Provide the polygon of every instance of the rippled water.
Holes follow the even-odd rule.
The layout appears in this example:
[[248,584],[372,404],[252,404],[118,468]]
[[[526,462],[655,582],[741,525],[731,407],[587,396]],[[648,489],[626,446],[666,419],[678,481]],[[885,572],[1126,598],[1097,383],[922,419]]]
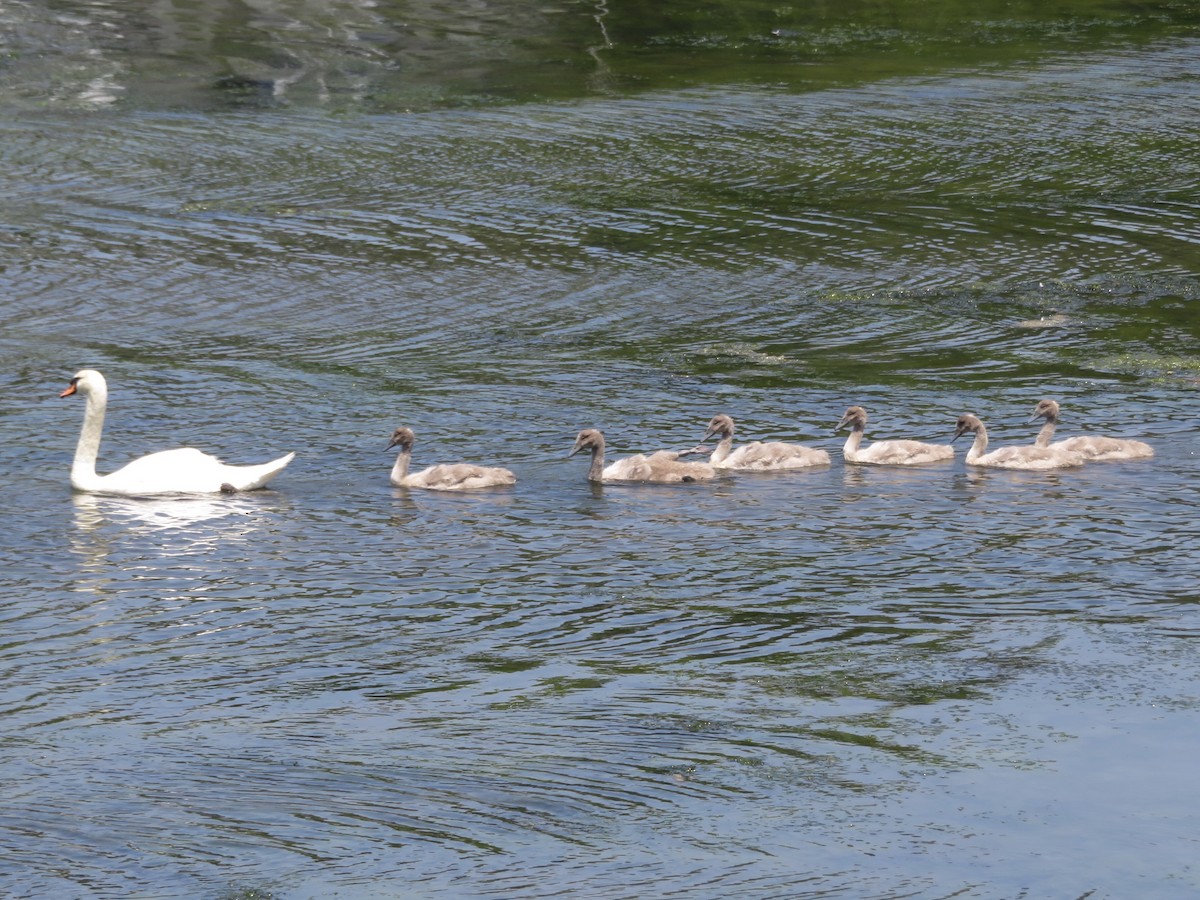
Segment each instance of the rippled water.
[[[17,897],[761,896],[766,897],[1185,897],[1199,889],[1194,751],[1199,726],[1197,455],[1200,42],[1180,6],[1024,20],[983,19],[947,31],[921,17],[891,32],[866,9],[777,24],[755,4],[735,36],[734,21],[635,24],[605,6],[540,8],[561,30],[527,19],[516,41],[507,8],[463,22],[434,5],[323,45],[320,12],[285,4],[232,32],[245,41],[218,59],[190,7],[139,32],[126,8],[83,5],[51,15],[18,5],[4,15],[10,116],[1,117],[0,481],[7,489],[0,613],[0,894]],[[961,461],[911,471],[844,466],[832,428],[851,402],[872,411],[868,436],[947,440],[961,411],[980,414],[998,445],[1033,441],[1029,410],[1047,395],[1064,404],[1063,434],[1096,431],[1152,441],[1157,457],[1054,474],[968,470]],[[70,494],[66,479],[82,408],[55,395],[81,366],[104,370],[112,393],[101,471],[147,451],[188,444],[246,463],[295,449],[299,457],[268,491],[233,497],[130,501]],[[696,444],[717,411],[733,414],[743,438],[802,440],[835,452],[830,468],[673,487],[588,485],[585,460],[565,458],[578,428],[603,427],[614,454]],[[416,464],[467,459],[514,468],[516,488],[457,497],[390,488],[387,437],[401,423],[417,431]],[[264,18],[314,54],[284,91],[230,58],[280,61],[257,43]],[[551,85],[548,59],[575,76]]]

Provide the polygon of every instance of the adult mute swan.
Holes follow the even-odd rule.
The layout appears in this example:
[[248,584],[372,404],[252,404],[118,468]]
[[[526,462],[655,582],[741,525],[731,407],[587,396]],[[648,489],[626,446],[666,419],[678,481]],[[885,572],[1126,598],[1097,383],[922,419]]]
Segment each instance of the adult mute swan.
[[131,496],[146,496],[177,493],[206,494],[259,489],[281,472],[294,457],[294,452],[262,465],[242,466],[227,465],[217,458],[193,448],[182,448],[154,453],[132,461],[122,468],[107,475],[98,475],[95,468],[107,406],[107,386],[104,377],[97,370],[85,369],[76,373],[59,398],[81,393],[86,399],[84,419],[70,474],[71,485],[76,491]]
[[595,482],[628,481],[667,483],[695,482],[714,478],[716,473],[711,465],[701,462],[684,462],[679,460],[680,453],[672,451],[658,451],[649,455],[640,454],[616,461],[606,467],[604,463],[605,441],[603,433],[596,429],[585,429],[579,433],[569,457],[588,449],[591,453],[591,463],[587,478]]
[[906,439],[876,441],[864,449],[860,446],[868,419],[867,411],[862,406],[849,406],[834,431],[850,426],[851,431],[843,450],[844,460],[854,463],[882,465],[916,465],[953,459],[954,454],[953,446],[927,443]]
[[1087,435],[1078,436],[1051,443],[1059,419],[1060,407],[1056,401],[1047,399],[1039,402],[1032,413],[1030,424],[1041,418],[1046,420],[1036,439],[1035,446],[1053,449],[1079,452],[1087,461],[1110,461],[1153,457],[1155,451],[1149,444],[1136,440]]
[[714,468],[750,471],[776,471],[826,465],[831,462],[827,451],[793,443],[752,441],[733,449],[735,422],[729,415],[721,414],[712,418],[708,424],[704,440],[717,436],[721,438],[708,461]]
[[968,465],[1017,469],[1029,469],[1044,470],[1080,466],[1084,461],[1082,455],[1076,452],[1029,445],[1006,447],[987,454],[986,450],[988,441],[986,429],[980,419],[970,414],[964,414],[958,418],[953,440],[965,433],[973,433],[976,437],[965,458]]
[[516,482],[516,475],[504,467],[484,467],[466,463],[434,465],[414,474],[408,474],[415,437],[414,432],[405,426],[394,430],[387,449],[399,446],[400,450],[390,475],[390,481],[393,486],[446,491],[462,491],[512,485]]

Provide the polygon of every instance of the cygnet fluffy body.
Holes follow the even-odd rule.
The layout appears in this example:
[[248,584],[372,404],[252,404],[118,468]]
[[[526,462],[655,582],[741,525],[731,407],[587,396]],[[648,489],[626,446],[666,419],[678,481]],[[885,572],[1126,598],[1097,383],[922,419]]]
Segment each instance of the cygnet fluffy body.
[[595,482],[626,481],[664,483],[682,483],[709,480],[716,476],[712,465],[700,462],[684,462],[679,459],[680,453],[673,451],[660,451],[647,455],[640,454],[619,460],[605,466],[605,437],[599,429],[585,429],[579,433],[569,457],[587,449],[591,454],[591,464],[588,471],[588,479]]
[[1153,457],[1155,451],[1149,444],[1137,440],[1088,435],[1078,436],[1055,442],[1051,442],[1056,428],[1060,420],[1060,407],[1056,401],[1048,399],[1039,402],[1033,412],[1030,422],[1035,422],[1039,417],[1046,421],[1041,429],[1035,442],[1035,446],[1077,452],[1089,461],[1111,461]]
[[391,484],[402,487],[446,491],[463,491],[516,484],[516,476],[510,470],[500,467],[485,467],[467,463],[435,465],[413,474],[408,473],[415,436],[412,430],[402,426],[394,431],[387,449],[398,446],[400,450],[390,475]]
[[953,459],[954,454],[953,446],[927,443],[905,439],[877,441],[864,448],[861,444],[868,419],[866,410],[860,406],[850,406],[834,430],[850,427],[851,431],[843,449],[843,455],[846,461],[854,463],[880,465],[917,465]]
[[747,471],[777,471],[807,468],[829,464],[830,458],[827,451],[794,443],[753,441],[733,448],[735,422],[730,416],[722,414],[712,418],[708,424],[704,440],[720,435],[720,440],[710,457],[709,462],[714,468]]
[[958,418],[953,440],[965,433],[972,433],[976,436],[964,460],[970,465],[1014,469],[1045,470],[1079,466],[1085,461],[1079,453],[1034,446],[1021,446],[1007,447],[987,453],[988,439],[986,429],[981,420],[972,414],[964,414]]

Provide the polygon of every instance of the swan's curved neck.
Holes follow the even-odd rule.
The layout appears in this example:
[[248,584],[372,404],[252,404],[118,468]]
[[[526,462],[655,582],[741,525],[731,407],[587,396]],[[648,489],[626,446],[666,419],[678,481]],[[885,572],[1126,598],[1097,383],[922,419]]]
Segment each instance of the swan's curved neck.
[[732,451],[733,438],[733,434],[726,434],[718,443],[710,456],[710,465],[718,465],[729,457]]
[[605,448],[603,443],[593,445],[591,452],[591,461],[587,476],[588,480],[595,482],[603,482],[603,475]]
[[966,459],[970,461],[985,455],[988,442],[988,438],[986,428],[981,423],[975,434],[973,443],[967,454]]
[[1046,419],[1046,422],[1040,430],[1035,442],[1035,446],[1041,447],[1045,447],[1049,446],[1055,432],[1057,421],[1054,417]]
[[844,456],[852,456],[858,452],[864,433],[863,427],[859,425],[854,425],[851,430],[843,449]]
[[80,490],[88,490],[94,487],[97,480],[96,465],[106,411],[107,397],[106,387],[100,386],[87,391],[83,424],[72,465],[70,479],[73,487]]
[[402,447],[391,471],[390,478],[391,482],[396,485],[401,485],[407,476],[409,468],[411,456],[411,447]]

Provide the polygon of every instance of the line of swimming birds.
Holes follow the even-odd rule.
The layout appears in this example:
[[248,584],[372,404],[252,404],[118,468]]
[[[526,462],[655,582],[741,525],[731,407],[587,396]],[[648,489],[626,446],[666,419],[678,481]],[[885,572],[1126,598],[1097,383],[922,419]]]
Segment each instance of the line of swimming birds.
[[[293,460],[294,452],[261,465],[235,466],[190,447],[146,455],[107,475],[98,475],[95,468],[107,405],[107,384],[100,372],[86,368],[76,373],[60,397],[80,394],[86,398],[84,421],[69,477],[76,491],[132,496],[228,493],[262,488]],[[689,450],[639,454],[605,465],[605,440],[602,431],[587,428],[579,433],[569,457],[588,450],[592,456],[587,479],[597,482],[689,483],[713,479],[719,471],[786,471],[830,464],[830,456],[825,450],[794,443],[757,441],[733,447],[735,424],[729,415],[717,415],[709,422],[703,441],[719,438],[706,463],[682,458],[710,451],[702,444]],[[1152,457],[1153,448],[1142,441],[1085,435],[1052,443],[1060,411],[1055,400],[1039,401],[1029,422],[1046,420],[1034,444],[987,451],[988,438],[984,424],[973,414],[959,416],[952,441],[969,432],[975,436],[964,461],[973,466],[1042,470],[1081,466],[1087,461],[1118,460]],[[409,469],[415,436],[410,428],[396,428],[387,449],[400,448],[389,479],[395,486],[447,491],[465,491],[515,484],[516,476],[508,469],[463,463],[436,465],[410,475]],[[953,459],[954,447],[911,440],[884,440],[861,446],[868,415],[863,406],[849,406],[834,432],[849,427],[850,434],[842,453],[850,463],[900,466],[923,465]]]

